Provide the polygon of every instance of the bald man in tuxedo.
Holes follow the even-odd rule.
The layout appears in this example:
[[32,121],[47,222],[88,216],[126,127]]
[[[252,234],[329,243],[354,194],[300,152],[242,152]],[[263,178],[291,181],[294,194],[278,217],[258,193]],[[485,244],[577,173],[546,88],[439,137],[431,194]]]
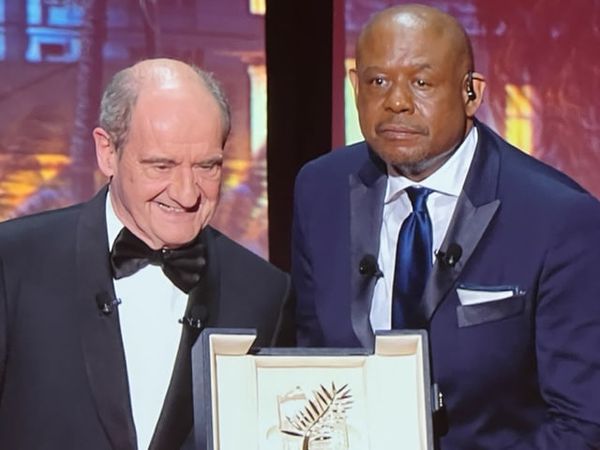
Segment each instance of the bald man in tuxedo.
[[36,449],[85,450],[178,449],[193,445],[191,347],[203,327],[256,328],[258,346],[273,345],[280,336],[280,314],[290,292],[288,276],[209,226],[219,199],[222,176],[223,150],[230,128],[229,106],[217,82],[207,72],[172,59],[145,60],[116,74],[103,94],[99,125],[93,132],[98,166],[111,181],[89,202],[0,224],[0,449]]

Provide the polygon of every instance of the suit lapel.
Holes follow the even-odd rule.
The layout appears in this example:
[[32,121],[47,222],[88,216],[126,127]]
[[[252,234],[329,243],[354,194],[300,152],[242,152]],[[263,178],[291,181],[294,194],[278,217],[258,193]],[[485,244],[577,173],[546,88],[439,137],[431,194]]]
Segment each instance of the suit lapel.
[[383,206],[387,180],[385,165],[369,149],[369,157],[358,172],[349,175],[350,205],[350,250],[351,314],[353,330],[363,347],[370,348],[374,345],[374,337],[370,322],[370,313],[372,297],[377,277],[361,275],[359,269],[361,259],[366,255],[373,255],[376,259],[379,252],[380,231],[382,222]]
[[460,245],[463,253],[457,263],[451,267],[446,267],[436,260],[424,292],[421,315],[425,324],[429,322],[438,306],[457,279],[473,253],[497,211],[501,203],[497,196],[497,187],[500,164],[498,150],[490,138],[491,131],[477,121],[478,144],[462,191],[457,201],[456,208],[441,246],[441,251],[447,250],[449,245],[453,243]]
[[107,315],[101,312],[96,302],[97,296],[104,296],[109,299],[116,299],[110,270],[107,232],[106,228],[105,203],[107,188],[104,188],[89,202],[83,206],[76,236],[76,265],[78,272],[76,276],[81,313],[81,325],[82,347],[86,370],[92,393],[101,423],[114,449],[130,450],[136,448],[136,437],[131,410],[126,369],[117,309]]
[[201,320],[200,328],[193,327],[187,324],[182,324],[182,332],[172,376],[161,412],[150,446],[150,450],[170,450],[181,447],[192,432],[193,426],[192,374],[191,367],[191,349],[202,329],[208,325],[215,325],[218,321],[220,266],[212,237],[212,229],[208,228],[201,234],[207,249],[207,260],[206,273],[189,294],[185,317],[197,318]]

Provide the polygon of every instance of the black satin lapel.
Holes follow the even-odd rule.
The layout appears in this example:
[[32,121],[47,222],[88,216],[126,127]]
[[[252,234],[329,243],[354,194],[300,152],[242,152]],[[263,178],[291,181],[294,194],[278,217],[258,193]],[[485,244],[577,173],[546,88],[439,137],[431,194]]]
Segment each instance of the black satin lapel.
[[367,161],[358,174],[351,174],[349,178],[350,200],[350,258],[351,308],[351,314],[353,330],[363,347],[372,348],[374,344],[374,336],[370,322],[370,312],[373,293],[376,281],[375,276],[366,276],[359,273],[360,260],[366,255],[373,255],[376,259],[379,251],[380,231],[382,221],[383,207],[387,178],[385,173],[371,161]]
[[81,325],[82,347],[88,379],[101,423],[114,449],[130,450],[137,448],[135,430],[132,417],[125,361],[117,310],[107,315],[101,312],[96,303],[96,295],[104,293],[114,300],[115,296],[109,262],[109,254],[105,212],[105,202],[107,189],[105,188],[83,207],[77,233],[77,264],[78,272],[75,277],[78,284],[79,305],[81,312]]
[[191,349],[202,329],[210,324],[218,323],[219,273],[219,263],[212,240],[212,230],[208,228],[203,231],[203,239],[207,246],[207,260],[206,273],[202,276],[200,281],[189,294],[185,317],[200,318],[202,322],[201,328],[196,328],[186,324],[182,324],[182,333],[172,375],[163,406],[149,449],[154,450],[172,450],[181,448],[189,437],[193,430],[193,409],[191,359]]
[[457,263],[452,267],[444,267],[437,260],[433,267],[432,272],[425,289],[423,304],[423,316],[426,324],[431,318],[437,307],[458,277],[471,256],[500,205],[500,200],[495,200],[479,207],[474,207],[466,195],[460,195],[455,213],[441,248],[446,250],[451,242],[461,246],[462,254]]
[[456,208],[441,247],[442,251],[446,250],[451,243],[456,243],[462,247],[462,256],[454,267],[443,267],[437,260],[434,265],[424,293],[421,316],[424,321],[422,325],[426,326],[436,309],[460,274],[476,247],[495,214],[501,203],[497,196],[497,188],[500,165],[499,152],[495,144],[490,129],[475,120],[478,133],[478,144],[461,194],[458,199]]
[[201,296],[192,303],[195,309],[194,314],[203,314],[208,310],[208,316],[206,322],[206,326],[216,327],[219,323],[219,316],[221,301],[221,291],[220,287],[221,277],[221,264],[215,240],[217,235],[214,229],[209,226],[202,233],[202,238],[207,250],[207,259],[206,274],[203,278],[200,284],[202,286],[201,290],[194,290],[191,294],[197,293]]

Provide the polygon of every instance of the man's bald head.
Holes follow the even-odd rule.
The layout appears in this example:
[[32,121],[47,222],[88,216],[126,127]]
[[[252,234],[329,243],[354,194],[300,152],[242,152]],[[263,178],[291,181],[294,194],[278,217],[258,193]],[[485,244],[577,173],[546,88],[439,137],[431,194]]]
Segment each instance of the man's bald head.
[[448,51],[448,57],[453,58],[461,72],[474,71],[474,64],[472,46],[469,38],[461,24],[453,17],[435,8],[418,4],[407,4],[389,8],[374,14],[363,28],[358,38],[356,46],[356,54],[357,66],[361,64],[361,56],[364,46],[373,39],[379,39],[382,31],[388,31],[405,29],[428,34],[432,38],[447,45]]
[[109,133],[116,149],[119,150],[125,145],[133,112],[139,96],[142,91],[176,89],[186,83],[193,85],[197,83],[202,89],[207,91],[213,97],[221,112],[223,131],[223,145],[227,139],[230,131],[230,111],[227,99],[219,84],[211,74],[193,65],[189,65],[180,61],[164,58],[144,60],[115,74],[104,91],[101,103],[99,125]]

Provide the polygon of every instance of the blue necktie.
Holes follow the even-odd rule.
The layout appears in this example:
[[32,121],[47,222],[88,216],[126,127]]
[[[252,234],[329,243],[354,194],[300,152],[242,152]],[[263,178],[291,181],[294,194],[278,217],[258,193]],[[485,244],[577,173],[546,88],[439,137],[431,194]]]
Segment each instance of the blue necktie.
[[392,329],[407,328],[413,328],[420,325],[417,313],[419,305],[432,264],[432,227],[425,200],[432,191],[426,188],[408,187],[406,191],[411,201],[413,210],[403,222],[401,226],[397,243],[392,302]]

